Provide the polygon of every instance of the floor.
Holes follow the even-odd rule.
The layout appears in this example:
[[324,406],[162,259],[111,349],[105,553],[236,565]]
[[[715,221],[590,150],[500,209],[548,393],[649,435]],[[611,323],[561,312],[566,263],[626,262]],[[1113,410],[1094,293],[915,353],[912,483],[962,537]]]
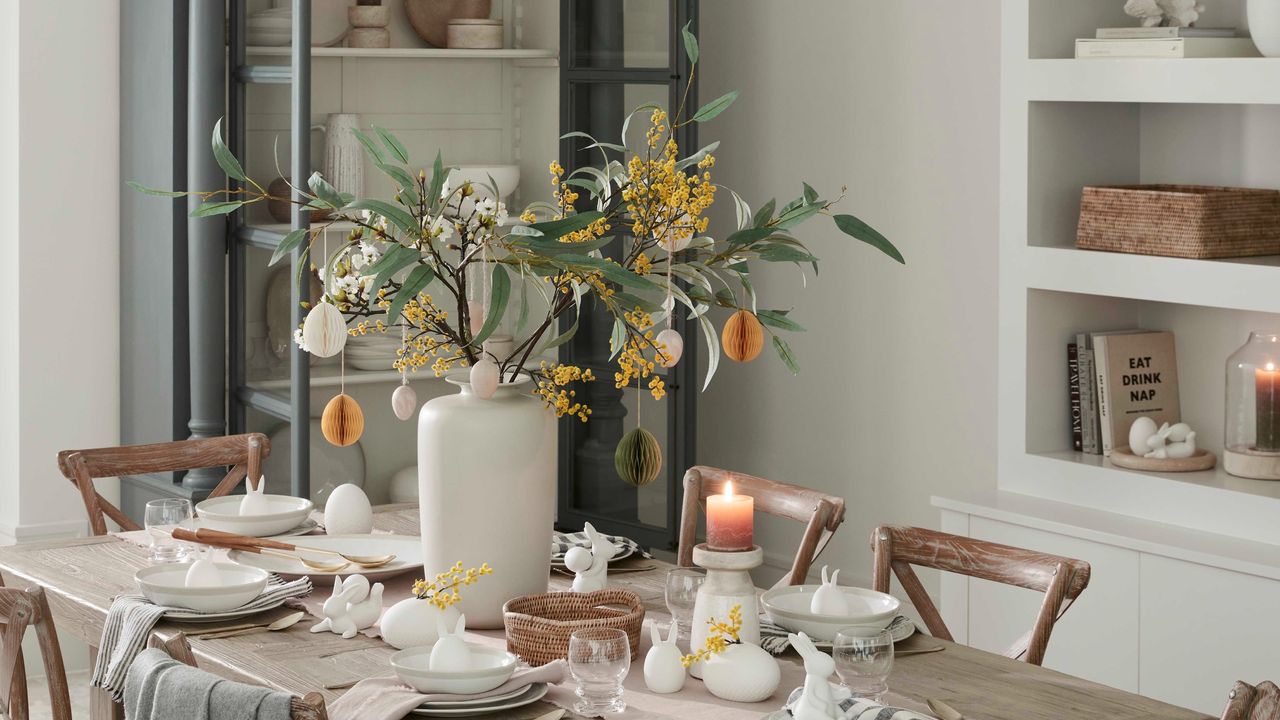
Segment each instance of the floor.
[[[72,707],[73,718],[88,718],[89,712],[89,671],[68,672],[69,691]],[[44,677],[31,677],[28,682],[31,718],[52,718],[52,709]]]

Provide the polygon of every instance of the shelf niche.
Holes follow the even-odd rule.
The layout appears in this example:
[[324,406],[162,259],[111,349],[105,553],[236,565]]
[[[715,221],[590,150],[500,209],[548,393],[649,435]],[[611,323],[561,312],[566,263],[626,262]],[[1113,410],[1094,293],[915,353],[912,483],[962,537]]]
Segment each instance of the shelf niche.
[[[1097,28],[1137,26],[1139,21],[1123,13],[1124,0],[1031,0],[1028,28],[1029,34],[1028,57],[1032,59],[1059,58],[1074,58],[1074,39],[1094,37]],[[1244,0],[1212,0],[1197,24],[1207,27],[1237,27],[1243,32],[1246,28]]]

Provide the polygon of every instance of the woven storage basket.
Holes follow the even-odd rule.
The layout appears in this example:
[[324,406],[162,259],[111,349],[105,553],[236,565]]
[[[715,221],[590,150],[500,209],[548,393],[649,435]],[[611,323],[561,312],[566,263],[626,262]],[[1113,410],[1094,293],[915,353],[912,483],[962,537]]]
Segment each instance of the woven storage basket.
[[582,629],[611,628],[624,630],[628,634],[632,661],[637,658],[645,610],[638,595],[631,591],[615,587],[588,593],[563,592],[521,596],[508,601],[503,608],[507,648],[532,666],[540,666],[557,659],[567,659],[571,633]]
[[1280,254],[1280,191],[1189,185],[1135,185],[1131,186],[1087,186],[1083,189],[1077,236],[1077,247],[1085,249],[1199,259],[1224,258]]

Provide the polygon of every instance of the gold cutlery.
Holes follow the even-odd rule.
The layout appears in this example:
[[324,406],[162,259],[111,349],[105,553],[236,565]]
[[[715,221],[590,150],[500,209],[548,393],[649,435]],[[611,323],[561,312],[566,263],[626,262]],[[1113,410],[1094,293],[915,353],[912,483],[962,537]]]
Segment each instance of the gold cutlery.
[[329,690],[341,690],[350,688],[359,682],[361,679],[354,679],[354,680],[324,685],[322,689]]
[[288,629],[303,619],[306,613],[300,611],[283,617],[271,623],[262,623],[225,629],[195,636],[196,639],[205,640],[227,638],[264,631],[275,632]]
[[396,560],[395,554],[361,555],[347,554],[336,551],[299,545],[265,538],[260,538],[204,528],[195,530],[195,536],[198,542],[207,543],[228,543],[302,553],[302,552],[338,556],[349,562],[365,568],[377,568]]
[[566,711],[563,709],[556,709],[533,719],[535,720],[561,720],[564,716]]
[[[200,537],[197,532],[193,532],[184,528],[175,528],[171,534],[173,538],[184,541],[193,542],[219,547],[294,560],[302,564],[309,569],[319,572],[333,573],[346,568],[350,563],[345,560],[329,563],[323,561],[310,559],[302,556],[242,542],[219,539],[214,539],[208,536]],[[232,536],[249,541],[256,541],[259,539],[246,536]]]
[[932,712],[936,714],[940,720],[964,720],[963,715],[957,710],[941,700],[927,699],[927,703]]
[[945,650],[944,646],[933,646],[935,647],[915,648],[911,648],[900,650],[895,650],[895,657],[931,653]]

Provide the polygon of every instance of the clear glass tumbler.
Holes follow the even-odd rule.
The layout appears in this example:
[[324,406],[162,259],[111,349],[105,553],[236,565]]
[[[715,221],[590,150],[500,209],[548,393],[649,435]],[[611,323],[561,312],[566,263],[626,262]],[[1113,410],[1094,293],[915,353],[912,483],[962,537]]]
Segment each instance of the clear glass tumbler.
[[687,638],[691,632],[693,612],[698,591],[705,580],[705,572],[699,569],[689,568],[676,568],[668,571],[665,587],[665,603],[679,629],[680,634]]
[[150,557],[153,562],[164,563],[181,561],[188,554],[186,545],[172,538],[171,530],[192,519],[192,505],[190,500],[181,498],[165,498],[147,502],[144,513],[144,525],[151,537]]
[[839,630],[833,642],[833,656],[836,666],[836,672],[843,684],[855,696],[879,702],[888,689],[887,681],[892,669],[894,652],[893,640],[889,631],[872,627],[853,626]]
[[569,669],[578,686],[576,693],[580,701],[575,706],[575,711],[592,718],[600,713],[619,713],[624,711],[626,706],[623,697],[623,682],[630,669],[631,651],[627,634],[620,629],[596,628],[576,631],[571,635],[568,657]]

